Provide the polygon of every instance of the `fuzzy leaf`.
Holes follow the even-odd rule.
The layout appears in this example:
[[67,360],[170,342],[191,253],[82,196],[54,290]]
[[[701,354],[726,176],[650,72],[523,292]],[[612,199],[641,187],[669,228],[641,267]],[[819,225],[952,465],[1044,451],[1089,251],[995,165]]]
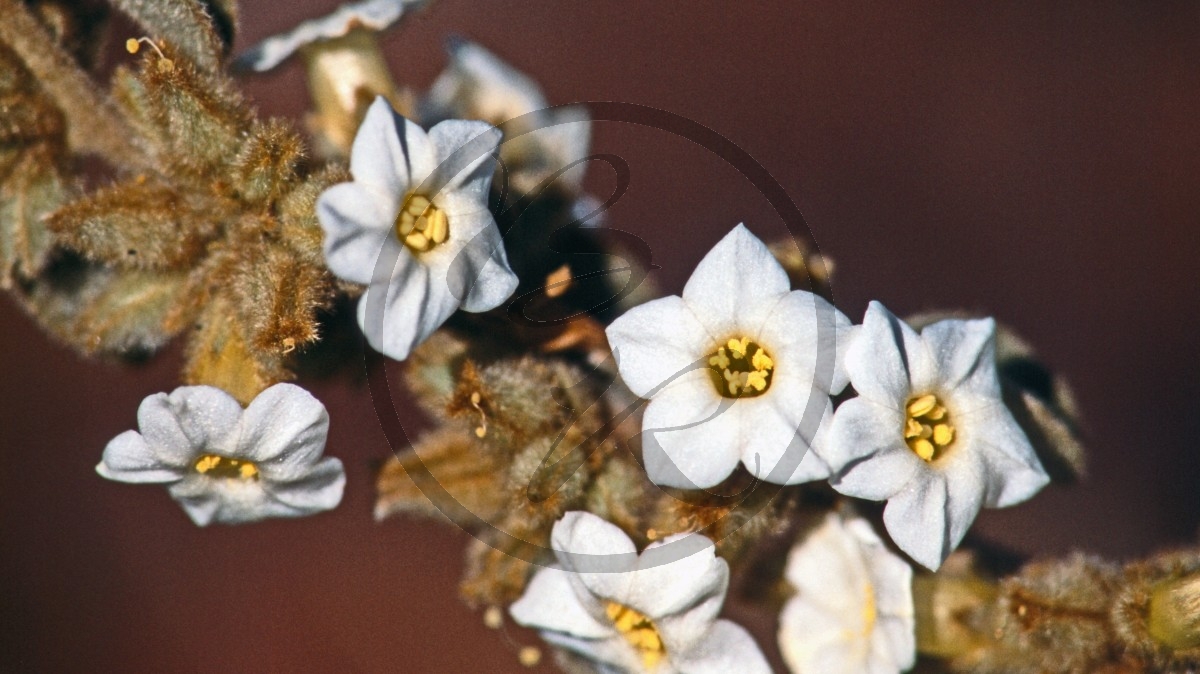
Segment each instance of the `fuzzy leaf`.
[[115,185],[68,204],[54,213],[47,224],[64,244],[92,260],[122,267],[158,269],[174,269],[188,267],[203,254],[207,243],[219,233],[217,214],[210,210],[197,214],[175,190],[155,180],[138,179]]
[[295,170],[304,157],[304,146],[299,136],[285,120],[273,119],[263,123],[257,122],[234,161],[233,170],[234,182],[243,200],[252,203],[271,203],[291,188],[297,176]]
[[124,107],[134,126],[141,130],[161,164],[169,168],[174,176],[185,178],[203,178],[210,186],[212,181],[228,181],[227,165],[234,160],[253,118],[233,83],[221,74],[199,71],[190,61],[180,58],[174,46],[165,44],[162,57],[147,49],[137,75],[120,68],[113,77],[114,98]]
[[259,354],[286,354],[318,339],[317,311],[329,307],[333,296],[332,279],[323,267],[310,264],[299,258],[287,247],[272,243],[244,256],[244,264],[231,276],[228,291],[240,314],[239,322],[246,327],[247,347]]
[[47,146],[39,145],[18,155],[0,189],[0,288],[11,288],[15,280],[32,278],[38,274],[45,264],[54,242],[42,218],[67,198],[68,189]]
[[218,33],[207,4],[198,0],[114,0],[114,5],[127,14],[148,31],[153,38],[162,38],[176,45],[180,51],[206,71],[217,71],[226,46]]
[[136,355],[155,351],[163,345],[187,323],[191,309],[186,274],[145,271],[120,272],[88,264],[75,258],[58,261],[33,288],[27,298],[27,306],[53,334],[88,354],[101,353]]

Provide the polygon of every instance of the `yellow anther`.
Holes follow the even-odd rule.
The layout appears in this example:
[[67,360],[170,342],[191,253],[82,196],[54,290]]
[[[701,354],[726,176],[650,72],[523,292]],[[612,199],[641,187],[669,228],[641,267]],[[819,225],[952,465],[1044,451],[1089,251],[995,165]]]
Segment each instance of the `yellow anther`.
[[729,357],[727,356],[725,347],[720,347],[715,355],[709,358],[709,365],[713,366],[721,370],[725,370],[729,367],[730,361]]
[[942,451],[954,442],[955,432],[947,410],[934,394],[926,394],[910,400],[905,408],[907,412],[903,430],[904,437],[911,450],[926,461],[931,461],[938,457]]
[[200,474],[219,479],[238,479],[247,481],[258,479],[259,475],[259,470],[254,462],[212,454],[207,454],[200,457],[193,465],[194,470]]
[[488,606],[483,615],[483,621],[485,626],[490,629],[500,629],[504,625],[503,611],[497,606]]
[[140,46],[139,44],[139,40],[135,38],[130,38],[126,41],[125,45],[127,52],[131,54],[136,54],[139,50]]
[[948,445],[953,440],[954,434],[954,429],[947,424],[939,424],[934,426],[932,435],[934,443],[940,446]]
[[916,399],[909,403],[907,407],[907,411],[910,417],[918,417],[923,416],[935,408],[938,402],[937,397],[931,394],[927,394]]
[[761,371],[773,369],[773,360],[760,348],[754,355],[751,360],[751,363],[757,371]]
[[920,423],[910,417],[906,421],[905,436],[906,440],[919,437],[922,431],[923,427]]
[[774,364],[773,360],[763,347],[747,337],[729,339],[723,344],[717,346],[708,359],[712,381],[719,394],[727,398],[752,397],[765,392],[770,386]]
[[449,222],[446,213],[426,197],[418,194],[410,194],[405,200],[395,222],[395,230],[398,238],[408,247],[416,252],[426,252],[446,241],[449,235]]
[[727,344],[727,346],[732,353],[734,358],[744,358],[748,349],[749,339],[747,338],[739,339],[730,339]]
[[915,453],[921,458],[926,461],[932,460],[934,453],[934,446],[929,440],[923,439],[916,439],[910,443],[910,446]]
[[521,648],[518,654],[518,660],[523,666],[531,668],[537,666],[541,660],[541,651],[536,647],[530,646],[526,646]]
[[656,625],[645,615],[629,607],[613,602],[606,602],[605,610],[606,614],[622,637],[638,652],[646,669],[653,671],[665,656],[666,652]]
[[767,387],[766,373],[757,371],[755,372],[745,374],[745,387],[751,387],[755,390],[761,392]]

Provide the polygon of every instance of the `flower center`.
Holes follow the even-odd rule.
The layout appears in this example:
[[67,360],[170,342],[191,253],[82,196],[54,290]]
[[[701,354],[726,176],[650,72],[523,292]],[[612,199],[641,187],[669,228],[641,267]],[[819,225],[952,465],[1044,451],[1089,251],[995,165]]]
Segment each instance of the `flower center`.
[[950,418],[945,407],[935,395],[927,394],[911,399],[906,406],[906,417],[904,429],[904,437],[911,450],[927,462],[937,458],[953,443],[955,436],[955,428],[950,422]]
[[708,360],[711,379],[716,389],[722,396],[727,398],[754,397],[762,394],[769,388],[774,366],[773,360],[761,346],[744,336],[740,339],[729,339],[725,345],[719,347]]
[[409,248],[415,252],[426,252],[447,240],[449,231],[448,218],[445,212],[423,195],[409,194],[405,199],[402,207],[395,221],[395,228],[398,238]]
[[195,462],[194,469],[199,473],[210,477],[224,479],[257,480],[259,476],[259,470],[253,462],[212,454],[205,454]]
[[613,602],[606,602],[606,614],[627,642],[638,652],[647,670],[654,670],[666,654],[659,632],[653,622],[643,614],[626,606]]

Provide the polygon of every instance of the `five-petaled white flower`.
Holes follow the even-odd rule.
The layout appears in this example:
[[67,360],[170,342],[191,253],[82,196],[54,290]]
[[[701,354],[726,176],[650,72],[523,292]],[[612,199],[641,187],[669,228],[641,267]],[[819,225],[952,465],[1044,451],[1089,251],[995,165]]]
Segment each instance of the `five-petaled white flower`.
[[608,327],[607,336],[616,356],[621,377],[635,394],[650,398],[643,417],[643,452],[648,477],[658,485],[687,488],[714,486],[730,475],[740,461],[757,477],[776,484],[792,484],[828,477],[831,470],[820,454],[831,406],[829,395],[844,389],[846,380],[840,360],[851,327],[847,318],[822,298],[803,291],[791,291],[786,272],[759,239],[740,224],[703,257],[680,295],[658,299],[631,309]]
[[138,410],[138,431],[126,431],[109,442],[96,469],[102,477],[122,482],[169,484],[169,492],[199,527],[213,522],[240,523],[275,517],[297,517],[336,508],[342,497],[346,477],[341,462],[335,458],[321,458],[328,432],[329,418],[324,406],[306,390],[291,384],[277,384],[263,391],[244,409],[229,394],[212,386],[187,386],[145,397]]
[[[584,105],[550,106],[536,82],[479,45],[468,41],[456,40],[449,47],[451,61],[449,67],[435,81],[421,106],[424,119],[444,119],[452,117],[480,119],[495,125],[505,124],[510,136],[501,148],[501,159],[505,166],[506,178],[519,192],[530,192],[555,172],[585,158],[588,153],[591,137],[590,117]],[[562,173],[557,182],[573,193],[579,193],[584,172],[583,164]]]
[[844,494],[872,500],[888,500],[883,519],[894,542],[917,562],[936,570],[962,539],[981,507],[1006,507],[1028,499],[1050,481],[1025,434],[1003,402],[995,361],[995,325],[992,319],[939,321],[917,332],[877,302],[871,302],[859,332],[846,351],[846,371],[858,396],[841,404],[834,417],[825,454],[838,474],[831,480],[833,487]]
[[546,641],[594,660],[607,671],[706,674],[770,672],[764,657],[747,631],[728,620],[717,620],[728,585],[728,564],[715,555],[712,542],[697,534],[679,534],[649,545],[639,556],[631,539],[614,525],[589,512],[568,512],[552,529],[552,543],[559,566],[542,568],[535,574],[522,597],[509,608],[512,616],[520,624],[540,631]]
[[325,234],[325,255],[328,268],[341,279],[370,286],[358,306],[358,321],[372,347],[394,359],[403,360],[459,308],[475,313],[499,307],[517,288],[518,279],[509,267],[501,235],[487,204],[499,131],[482,122],[451,120],[433,126],[428,133],[398,114],[380,97],[371,106],[355,138],[349,166],[354,181],[329,187],[318,200],[317,213]]
[[912,569],[907,563],[887,550],[868,522],[858,517],[844,519],[836,513],[832,513],[790,551],[784,576],[797,592],[781,612],[778,638],[781,651],[791,671],[799,673],[818,672],[825,674],[894,674],[911,668],[915,661],[915,621],[911,587]]

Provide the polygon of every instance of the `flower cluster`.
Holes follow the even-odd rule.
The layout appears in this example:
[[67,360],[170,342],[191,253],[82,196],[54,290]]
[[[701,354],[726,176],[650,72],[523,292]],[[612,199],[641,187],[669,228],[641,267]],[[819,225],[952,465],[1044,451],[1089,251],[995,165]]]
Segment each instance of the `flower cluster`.
[[[982,509],[1017,505],[1083,464],[1069,394],[1023,343],[989,317],[898,316],[872,301],[858,324],[832,304],[826,258],[790,239],[767,243],[739,223],[715,242],[677,296],[656,291],[636,262],[618,269],[635,237],[594,226],[599,208],[583,187],[593,124],[584,104],[552,106],[535,81],[480,45],[452,38],[447,68],[424,93],[395,84],[376,33],[403,24],[426,0],[362,0],[262,43],[231,63],[235,69],[261,71],[303,54],[315,108],[304,135],[285,120],[260,120],[237,90],[213,16],[232,23],[231,3],[208,3],[206,11],[159,12],[121,2],[155,37],[129,40],[140,69],[118,67],[101,106],[77,55],[42,58],[29,45],[59,51],[24,3],[12,3],[7,18],[35,38],[0,41],[0,95],[27,115],[4,119],[6,156],[0,182],[0,226],[0,282],[51,332],[88,354],[146,355],[179,334],[186,342],[183,387],[143,399],[136,426],[109,441],[96,472],[117,482],[162,484],[197,526],[317,514],[338,506],[347,480],[340,459],[323,457],[330,421],[323,404],[291,380],[358,355],[358,332],[371,348],[398,362],[413,399],[436,426],[383,463],[375,517],[411,513],[445,518],[471,531],[461,595],[498,627],[506,616],[538,632],[564,667],[591,672],[768,672],[777,660],[796,672],[902,672],[915,666],[918,651],[960,672],[1102,671],[1116,653],[1132,671],[1192,671],[1200,664],[1197,612],[1200,556],[1185,552],[1119,568],[1085,556],[1034,564],[1001,582],[960,545]],[[777,638],[764,641],[729,619],[729,597],[779,617]],[[102,155],[117,171],[114,184],[93,189],[74,171],[82,152]],[[73,17],[67,3],[53,3],[63,22]]]

